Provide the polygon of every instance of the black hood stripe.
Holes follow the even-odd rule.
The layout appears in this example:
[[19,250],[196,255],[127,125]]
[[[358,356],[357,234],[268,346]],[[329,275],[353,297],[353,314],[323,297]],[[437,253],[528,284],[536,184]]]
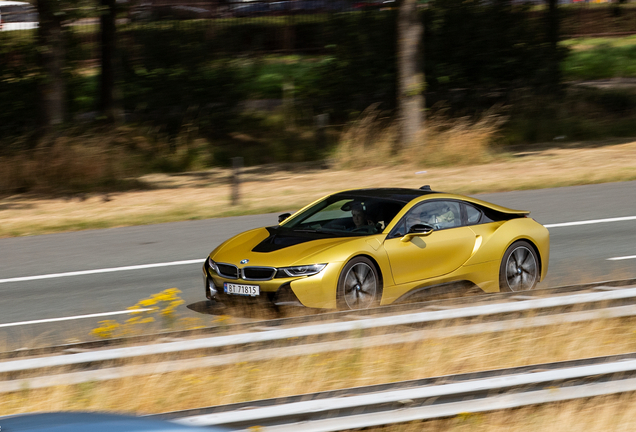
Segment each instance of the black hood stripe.
[[323,239],[342,237],[351,237],[351,234],[335,235],[333,233],[307,232],[299,232],[281,227],[268,227],[266,228],[269,234],[269,236],[253,248],[251,252],[257,252],[264,253],[277,251],[289,247],[311,241]]

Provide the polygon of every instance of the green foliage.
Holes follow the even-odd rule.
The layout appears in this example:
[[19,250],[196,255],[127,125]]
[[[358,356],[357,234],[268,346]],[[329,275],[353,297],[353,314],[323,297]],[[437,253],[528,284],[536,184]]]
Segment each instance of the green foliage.
[[251,99],[281,99],[283,86],[290,84],[294,86],[294,92],[300,94],[307,94],[304,85],[313,85],[319,78],[324,56],[314,56],[292,55],[280,56],[268,55],[238,60],[236,67],[240,69],[242,86],[247,97]]
[[529,95],[521,98],[509,111],[509,120],[503,129],[502,135],[506,144],[527,144],[541,142],[549,142],[555,139],[568,141],[579,140],[595,140],[610,137],[630,137],[636,135],[636,123],[632,120],[636,112],[636,92],[632,91],[603,90],[583,87],[570,89],[563,97],[558,99],[548,96]]
[[[27,134],[34,129],[36,117],[38,112],[38,102],[37,91],[39,79],[39,73],[36,63],[36,53],[33,48],[34,38],[34,32],[20,32],[0,32],[0,137],[12,134],[18,135]],[[8,149],[0,147],[0,153]]]
[[[20,140],[5,140],[0,148],[0,153],[12,150],[12,144],[17,142],[23,147],[33,145],[20,141],[26,137],[30,137],[36,129],[38,116],[40,112],[38,88],[45,78],[38,63],[36,44],[36,30],[22,31],[0,32],[0,138],[19,137]],[[88,77],[80,73],[80,65],[91,57],[94,48],[94,43],[88,43],[82,39],[76,29],[68,26],[63,28],[63,34],[66,51],[64,72],[67,83],[67,101],[70,114],[79,113],[94,110],[97,85],[94,77]]]
[[[547,81],[547,60],[550,56],[546,32],[546,23],[542,16],[531,14],[528,8],[522,5],[513,5],[510,0],[497,0],[493,1],[475,0],[467,2],[462,0],[436,0],[426,19],[426,70],[429,89],[433,91],[452,88],[501,88],[540,87]],[[563,58],[567,51],[563,49],[558,52],[559,60]]]
[[329,111],[337,115],[360,112],[375,102],[382,102],[381,109],[391,109],[395,108],[396,88],[396,11],[373,12],[369,11],[352,14],[336,15],[328,24],[329,42],[326,47],[328,53],[315,70],[315,74],[306,77],[300,81],[300,92],[302,97],[312,101],[320,112]]
[[[547,59],[552,55],[546,35],[545,21],[541,15],[532,14],[525,6],[515,5],[509,0],[486,1],[436,0],[421,12],[425,30],[424,43],[424,59],[426,84],[430,102],[445,100],[454,105],[452,90],[461,89],[464,94],[470,96],[469,104],[478,106],[485,102],[478,100],[492,89],[507,91],[517,88],[540,89],[550,81]],[[373,12],[337,15],[326,24],[329,36],[328,55],[315,70],[316,76],[310,75],[302,84],[301,97],[312,101],[317,110],[331,112],[337,116],[355,115],[373,103],[380,102],[382,110],[392,110],[396,105],[396,11]],[[566,54],[568,49],[561,47],[556,54],[560,62]]]
[[[238,102],[247,98],[281,98],[283,83],[293,82],[295,97],[309,103],[316,112],[331,112],[337,118],[350,118],[375,102],[380,102],[382,110],[393,110],[396,102],[396,10],[332,14],[328,15],[186,21],[169,20],[128,24],[118,29],[119,56],[122,73],[119,83],[124,110],[137,122],[154,125],[170,136],[176,136],[184,123],[194,122],[205,137],[217,138],[228,132],[234,122]],[[513,88],[540,85],[545,78],[544,62],[546,46],[543,23],[522,7],[512,7],[510,0],[484,1],[441,0],[432,2],[422,15],[425,25],[425,58],[427,87],[430,91],[443,93],[451,89]],[[80,72],[82,62],[95,57],[97,27],[73,29],[66,29],[68,56],[68,90],[70,115],[96,110],[97,76]],[[32,73],[11,72],[16,76],[31,78],[10,85],[3,100],[21,106],[4,108],[5,125],[21,125],[19,118],[32,119],[36,102]],[[276,63],[257,53],[280,48],[288,36],[295,51],[325,49],[326,55],[308,62]],[[232,55],[252,53],[243,64]],[[27,52],[28,44],[6,50]],[[22,130],[30,129],[23,121]]]
[[270,112],[254,112],[241,115],[237,120],[240,132],[233,133],[231,137],[216,141],[213,150],[215,164],[231,165],[231,157],[239,155],[243,156],[246,165],[252,165],[283,162],[299,162],[319,160],[325,158],[334,140],[331,134],[327,133],[323,140],[319,140],[313,129],[313,118],[303,114],[302,106],[297,106],[292,113],[287,111],[282,107]]
[[203,134],[209,135],[225,131],[227,123],[231,120],[235,107],[245,97],[241,91],[239,75],[229,60],[216,59],[210,53],[214,51],[215,39],[207,37],[206,28],[197,24],[184,26],[177,22],[160,22],[142,26],[134,26],[120,33],[123,79],[120,83],[125,111],[133,114],[133,118],[139,122],[149,122],[171,137],[180,132],[182,124],[194,122]]
[[[170,148],[158,158],[149,157],[149,170],[176,171],[208,163],[224,163],[240,152],[251,163],[315,159],[324,154],[312,134],[311,118],[318,113],[331,113],[331,124],[350,120],[376,102],[381,112],[392,112],[396,105],[396,10],[257,18],[234,18],[207,20],[135,22],[118,26],[119,97],[128,122],[147,131],[148,135],[170,142]],[[514,98],[520,93],[534,97],[549,79],[548,59],[550,55],[544,9],[530,9],[507,0],[431,0],[420,12],[425,26],[424,61],[428,105],[447,100],[450,114],[476,112],[497,102],[519,104],[511,116],[511,142],[532,142],[560,136],[591,137],[598,133],[628,134],[632,129],[624,117],[633,110],[632,96],[618,93],[588,93],[556,103],[529,104]],[[4,152],[16,146],[29,147],[23,138],[33,131],[38,112],[38,86],[44,80],[36,63],[35,32],[0,32],[0,136]],[[98,74],[94,61],[98,53],[98,25],[64,27],[69,118],[89,118],[97,110]],[[566,44],[557,52],[566,79],[589,79],[636,75],[636,43],[604,40],[583,49]],[[284,85],[293,84],[294,113],[280,112],[265,116],[241,113],[244,99],[281,99]],[[265,54],[281,47],[295,50],[295,55]],[[566,21],[574,18],[569,8],[561,8]],[[15,145],[5,137],[20,136],[21,141]],[[188,146],[198,138],[210,144]],[[234,136],[238,131],[245,135],[238,140]],[[590,122],[597,114],[603,121]],[[497,100],[485,97],[497,93]],[[584,114],[580,106],[593,111]]]
[[90,62],[94,55],[99,52],[99,47],[96,41],[92,38],[87,38],[86,35],[95,35],[98,30],[97,26],[92,26],[90,32],[86,29],[82,27],[73,27],[69,26],[64,28],[66,56],[65,76],[67,87],[67,105],[68,113],[71,119],[78,114],[97,111],[97,96],[99,91],[98,80],[98,70],[95,68],[87,68],[85,65]]
[[566,79],[573,80],[588,80],[618,77],[636,77],[636,39],[632,37],[627,39],[632,43],[623,45],[619,45],[609,42],[594,45],[587,49],[582,49],[572,50],[570,54],[561,65]]

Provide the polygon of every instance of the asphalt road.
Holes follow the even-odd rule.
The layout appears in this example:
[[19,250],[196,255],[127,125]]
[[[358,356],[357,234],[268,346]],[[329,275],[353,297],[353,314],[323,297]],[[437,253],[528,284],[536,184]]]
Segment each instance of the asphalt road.
[[[0,239],[0,346],[3,339],[43,342],[48,339],[88,333],[99,319],[118,318],[114,316],[34,324],[30,321],[74,317],[81,315],[123,311],[141,299],[168,288],[179,287],[187,306],[204,300],[201,272],[202,261],[216,245],[235,234],[251,228],[276,224],[276,214],[261,215],[183,222],[17,238]],[[549,228],[551,235],[551,252],[548,278],[539,286],[545,288],[561,285],[615,279],[636,278],[636,259],[608,260],[612,258],[636,256],[636,181],[595,185],[478,195],[482,199],[509,207],[530,210],[532,217]],[[109,268],[106,272],[73,275],[68,273],[90,271]],[[183,316],[197,316],[184,305],[181,311]],[[576,225],[567,224],[582,221],[598,222]],[[633,219],[609,221],[604,220],[625,217]],[[121,268],[139,266],[132,269]]]

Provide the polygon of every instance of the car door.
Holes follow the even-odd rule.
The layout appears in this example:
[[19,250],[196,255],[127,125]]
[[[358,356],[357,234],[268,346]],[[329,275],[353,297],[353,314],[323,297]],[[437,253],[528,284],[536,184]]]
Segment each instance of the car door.
[[[431,200],[420,204],[411,209],[389,235],[384,243],[394,280],[397,285],[433,278],[447,274],[459,268],[471,255],[475,242],[475,235],[473,231],[462,223],[460,203],[456,201],[444,200]],[[426,224],[434,227],[430,234],[423,236],[416,236],[405,242],[403,238],[415,224]]]

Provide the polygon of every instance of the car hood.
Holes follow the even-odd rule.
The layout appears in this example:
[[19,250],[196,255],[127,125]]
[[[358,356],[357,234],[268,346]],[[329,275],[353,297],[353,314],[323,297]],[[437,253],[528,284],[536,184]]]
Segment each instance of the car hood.
[[312,257],[330,248],[350,242],[364,240],[362,236],[348,237],[325,237],[315,233],[300,233],[285,231],[280,231],[274,227],[261,228],[245,232],[230,239],[213,251],[210,256],[214,261],[239,265],[240,261],[249,260],[243,265],[250,266],[260,266],[277,267],[308,264],[312,264]]

